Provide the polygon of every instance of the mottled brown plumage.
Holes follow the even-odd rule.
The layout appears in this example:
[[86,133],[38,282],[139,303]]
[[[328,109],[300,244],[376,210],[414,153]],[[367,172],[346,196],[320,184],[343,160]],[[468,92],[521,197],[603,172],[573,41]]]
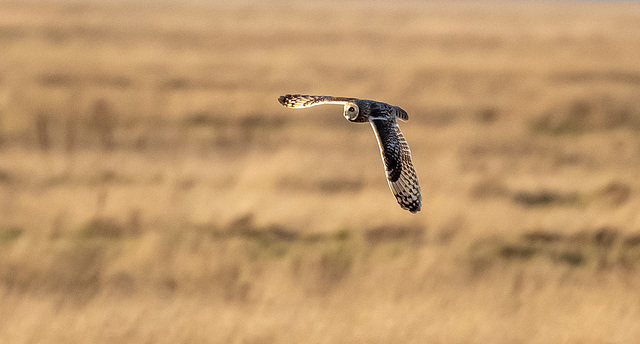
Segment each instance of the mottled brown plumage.
[[288,94],[278,98],[282,105],[292,108],[303,108],[323,104],[337,104],[344,105],[344,117],[351,122],[369,122],[374,130],[380,149],[389,186],[400,206],[414,213],[420,211],[422,199],[417,175],[411,160],[411,153],[408,145],[395,119],[408,120],[408,114],[399,107],[380,102],[353,98],[293,94]]

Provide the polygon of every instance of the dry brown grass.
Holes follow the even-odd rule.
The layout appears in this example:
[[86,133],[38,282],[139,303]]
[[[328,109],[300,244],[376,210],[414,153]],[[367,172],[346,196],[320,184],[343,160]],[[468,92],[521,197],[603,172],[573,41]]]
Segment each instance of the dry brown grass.
[[[4,1],[0,7],[0,342],[12,343],[342,342],[491,343],[635,343],[640,336],[640,182],[637,177],[640,169],[640,5],[632,3],[523,2],[455,3],[408,1],[397,3],[355,1],[346,3],[248,2],[229,4],[99,4]],[[336,109],[320,107],[294,113],[281,107],[275,99],[287,92],[341,95],[377,99],[402,106],[411,116],[401,127],[410,143],[424,193],[424,210],[416,216],[398,208],[387,187],[372,129],[347,123]]]

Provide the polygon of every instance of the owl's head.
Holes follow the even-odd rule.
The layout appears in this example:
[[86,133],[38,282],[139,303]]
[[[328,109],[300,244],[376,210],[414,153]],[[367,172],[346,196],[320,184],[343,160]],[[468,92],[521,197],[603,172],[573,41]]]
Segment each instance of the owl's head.
[[364,110],[359,102],[355,101],[349,101],[344,104],[344,117],[348,120],[352,122],[362,122],[367,120],[364,115]]

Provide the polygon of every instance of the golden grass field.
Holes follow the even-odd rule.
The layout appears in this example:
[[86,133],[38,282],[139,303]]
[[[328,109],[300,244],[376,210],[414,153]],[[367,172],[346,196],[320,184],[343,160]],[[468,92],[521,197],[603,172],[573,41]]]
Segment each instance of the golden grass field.
[[[270,1],[158,3],[44,2],[0,1],[0,343],[638,343],[640,333],[640,2],[444,2],[406,1],[288,2]],[[284,93],[326,94],[380,100],[405,108],[411,120],[399,124],[410,145],[423,192],[423,210],[415,215],[400,209],[389,190],[372,128],[346,122],[338,105],[291,111],[276,101]]]

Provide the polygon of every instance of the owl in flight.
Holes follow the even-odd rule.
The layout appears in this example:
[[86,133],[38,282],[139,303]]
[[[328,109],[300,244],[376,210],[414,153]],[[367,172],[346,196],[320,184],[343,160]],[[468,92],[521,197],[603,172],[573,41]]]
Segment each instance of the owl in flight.
[[414,213],[420,211],[422,199],[417,175],[411,160],[410,149],[395,119],[408,120],[408,114],[399,107],[376,101],[352,98],[293,94],[287,94],[278,98],[279,102],[286,107],[293,108],[303,108],[323,104],[337,104],[344,105],[344,117],[351,122],[369,122],[375,132],[381,153],[389,186],[397,201],[402,208]]

